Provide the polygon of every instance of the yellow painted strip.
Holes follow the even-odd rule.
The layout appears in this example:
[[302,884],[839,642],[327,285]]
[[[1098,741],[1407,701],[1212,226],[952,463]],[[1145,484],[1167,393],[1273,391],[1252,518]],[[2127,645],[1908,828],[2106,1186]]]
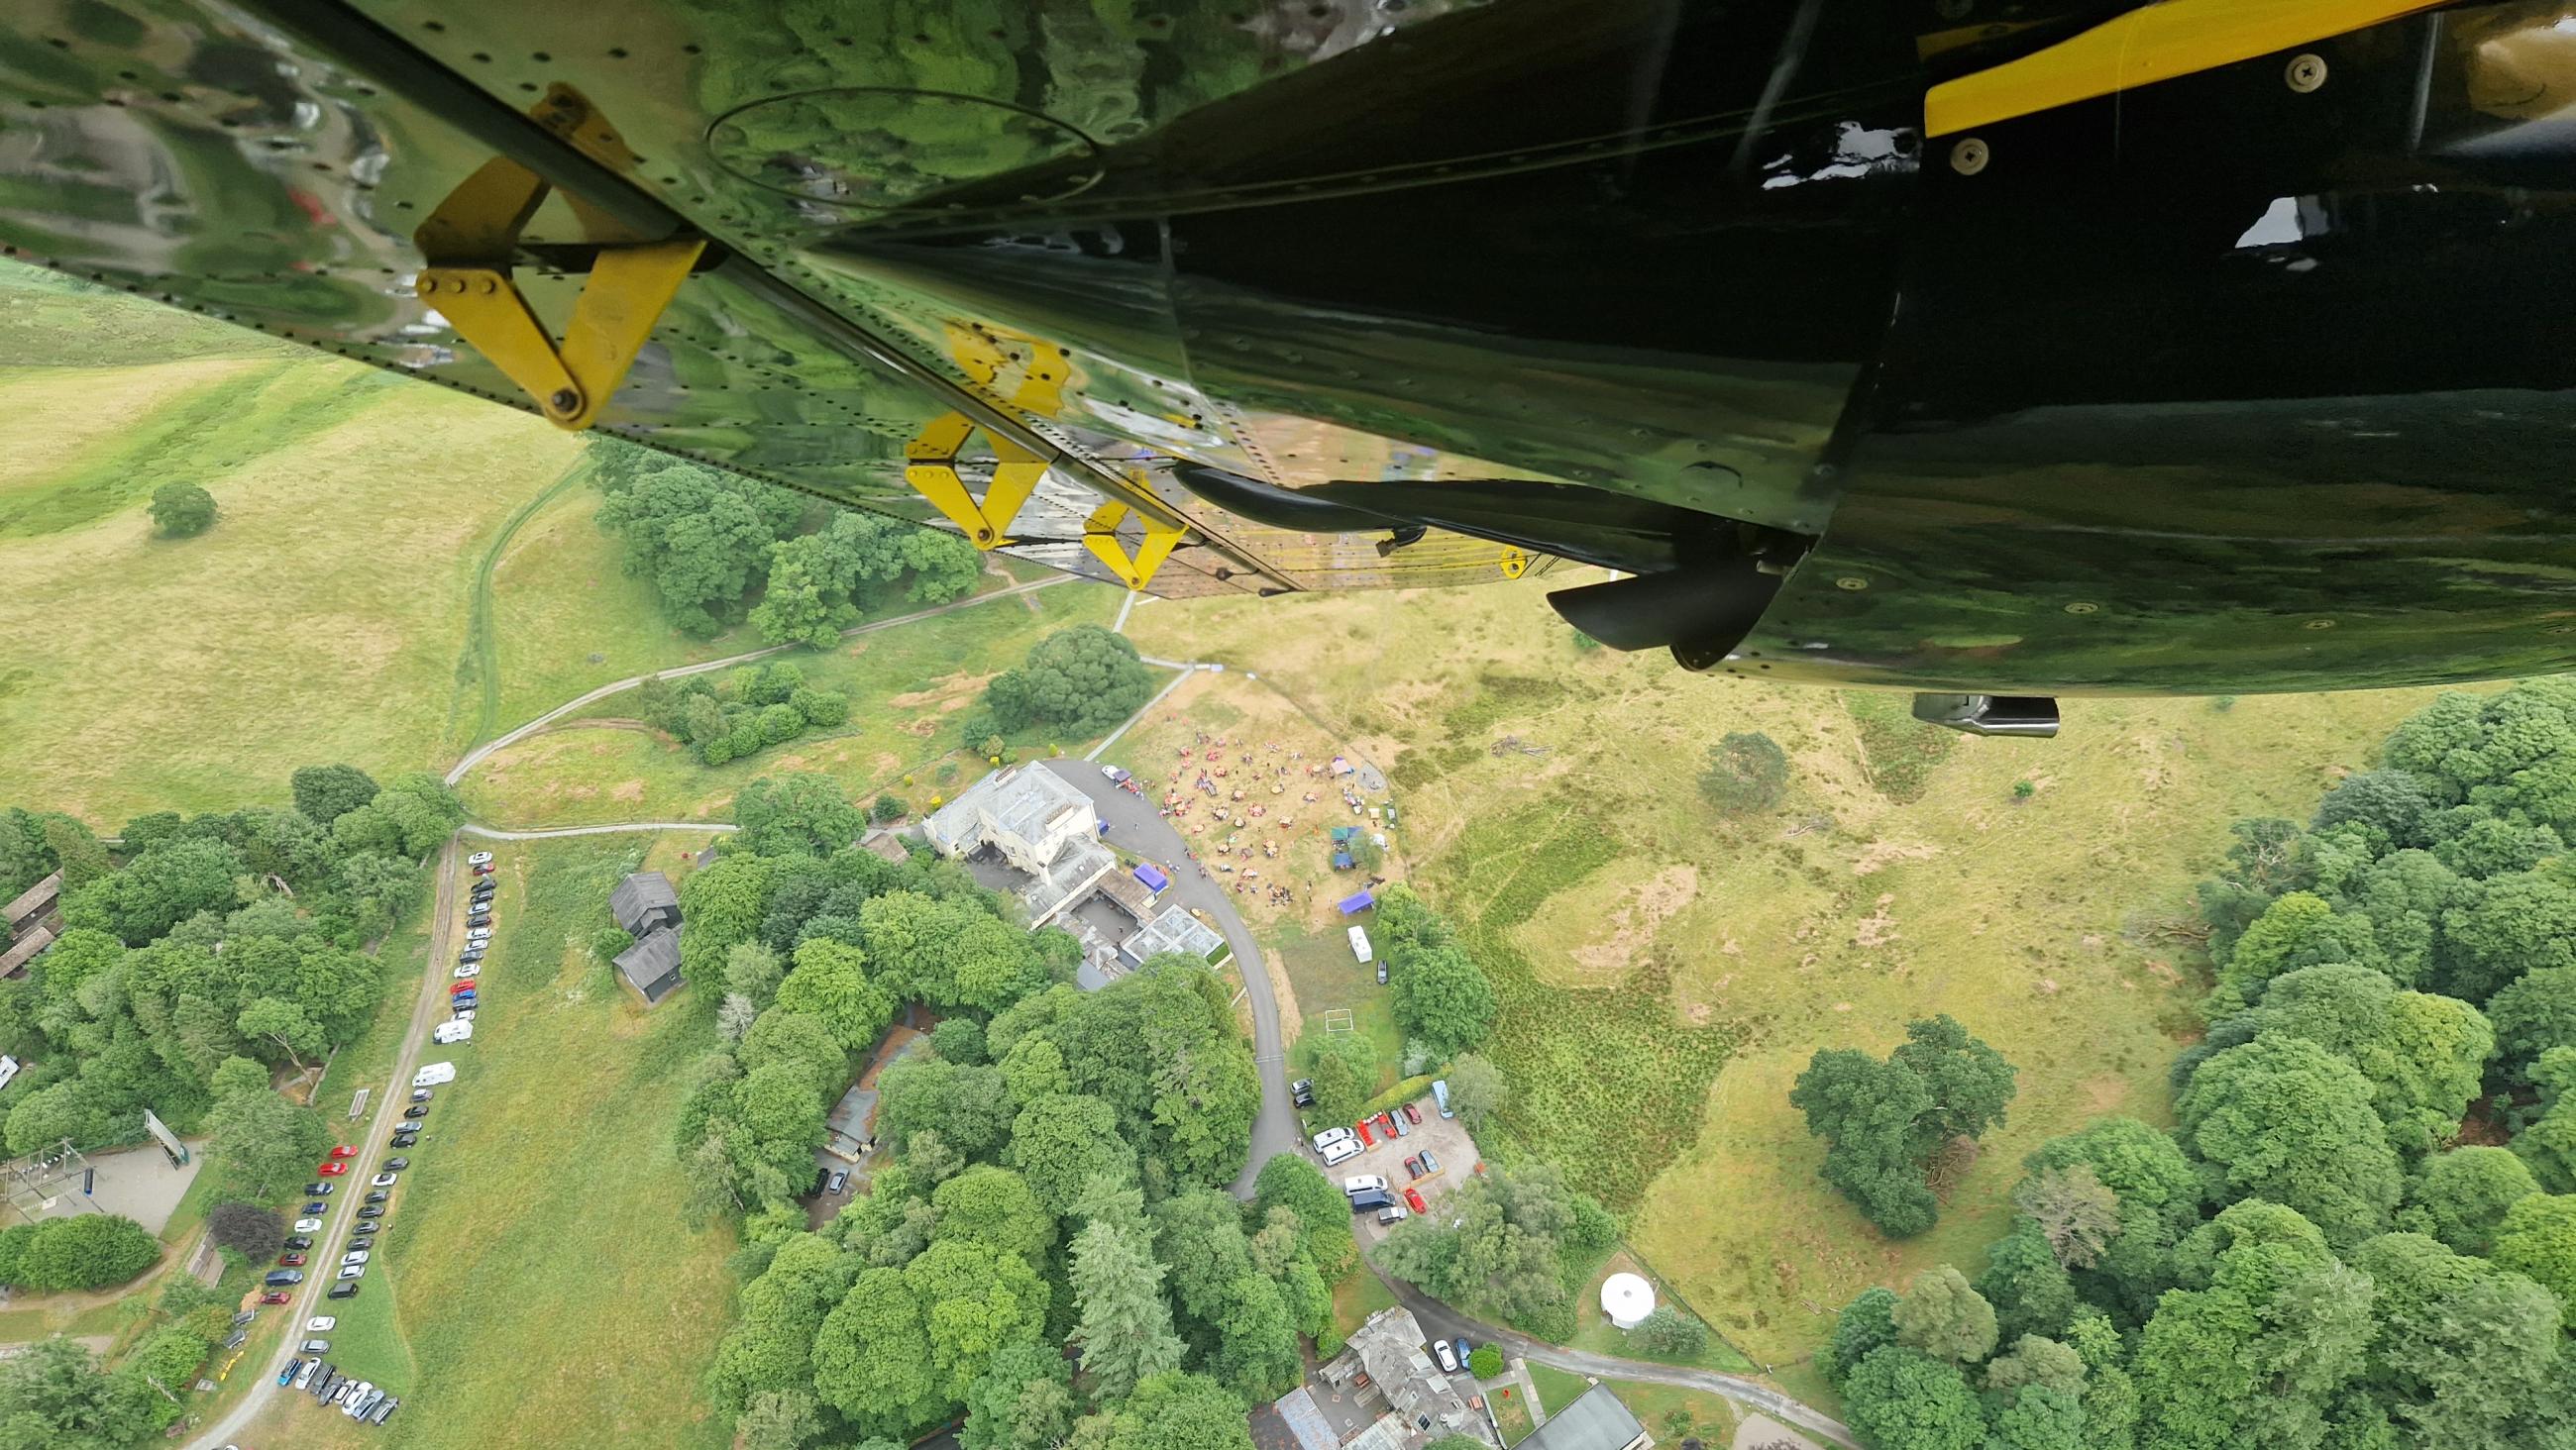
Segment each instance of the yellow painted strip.
[[2161,0],[2038,52],[1931,88],[1925,99],[1926,133],[1938,137],[2238,62],[2435,8],[2444,0]]

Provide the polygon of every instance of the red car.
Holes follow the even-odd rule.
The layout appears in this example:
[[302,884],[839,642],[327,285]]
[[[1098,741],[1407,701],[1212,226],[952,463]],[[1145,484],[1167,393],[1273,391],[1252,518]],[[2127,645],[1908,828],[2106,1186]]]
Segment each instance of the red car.
[[473,874],[477,876],[489,876],[495,873],[495,865],[490,862],[486,862],[472,867]]
[[291,1296],[284,1292],[268,1292],[260,1295],[257,1302],[263,1305],[282,1305],[291,1302]]
[[356,1157],[359,1151],[352,1145],[338,1145],[330,1150],[329,1157],[335,1159],[347,1159]]
[[1391,1140],[1398,1136],[1391,1114],[1387,1112],[1382,1112],[1370,1120],[1377,1128],[1380,1137]]
[[1423,1122],[1423,1116],[1418,1106],[1412,1103],[1402,1104],[1401,1110],[1409,1124],[1418,1125]]
[[1427,1213],[1427,1205],[1417,1189],[1409,1186],[1404,1189],[1403,1196],[1412,1213],[1419,1215]]
[[349,1171],[349,1165],[344,1161],[334,1159],[319,1165],[317,1172],[326,1177],[344,1175]]
[[1354,1126],[1361,1143],[1364,1147],[1374,1146],[1375,1142],[1369,1122],[1364,1121]]
[[278,1262],[281,1266],[293,1267],[304,1266],[307,1262],[307,1256],[300,1252],[289,1252],[281,1256]]
[[474,991],[477,984],[474,980],[467,980],[454,983],[449,990],[452,996]]

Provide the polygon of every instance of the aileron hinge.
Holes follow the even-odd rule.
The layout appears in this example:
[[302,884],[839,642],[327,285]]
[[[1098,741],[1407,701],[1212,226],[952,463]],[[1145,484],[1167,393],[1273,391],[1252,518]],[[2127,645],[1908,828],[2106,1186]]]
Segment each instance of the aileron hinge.
[[996,459],[985,494],[980,503],[970,494],[956,467],[957,455],[977,425],[961,413],[952,412],[930,422],[906,445],[906,481],[981,550],[992,550],[1014,542],[1007,531],[1044,476],[1050,461],[1000,436],[988,434]]
[[[606,243],[598,248],[560,345],[552,339],[516,285],[513,274],[520,233],[552,187],[517,161],[502,157],[487,162],[445,198],[414,235],[425,262],[414,291],[441,314],[462,338],[528,394],[547,419],[568,430],[589,428],[624,379],[657,322],[706,248],[704,238]],[[531,114],[553,131],[578,135],[588,149],[616,151],[623,145],[574,90],[557,85]],[[573,198],[576,213],[601,231],[599,214]]]
[[1188,530],[1184,527],[1164,524],[1139,514],[1144,536],[1131,557],[1116,532],[1134,510],[1125,503],[1112,500],[1103,504],[1086,519],[1083,538],[1086,548],[1132,591],[1143,591]]

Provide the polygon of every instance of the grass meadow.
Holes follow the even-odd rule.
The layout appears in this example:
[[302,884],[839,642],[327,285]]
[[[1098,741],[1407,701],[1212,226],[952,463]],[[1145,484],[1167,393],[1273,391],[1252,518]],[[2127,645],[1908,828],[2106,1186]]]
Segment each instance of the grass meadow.
[[[477,556],[500,520],[571,466],[581,443],[524,416],[121,296],[71,295],[44,275],[13,267],[0,274],[0,410],[21,420],[0,476],[0,622],[0,724],[16,745],[0,768],[0,798],[71,811],[107,830],[145,809],[196,810],[283,799],[286,775],[299,764],[345,758],[377,772],[426,767],[454,750],[449,721]],[[199,483],[217,498],[218,523],[195,540],[156,539],[143,509],[153,487],[173,480]]]
[[[458,1063],[458,1082],[439,1090],[421,1142],[390,1206],[381,1249],[359,1297],[339,1304],[332,1359],[352,1374],[391,1386],[405,1401],[383,1442],[394,1447],[721,1446],[728,1430],[705,1417],[698,1382],[728,1315],[730,1230],[693,1233],[679,1223],[681,1188],[670,1132],[691,1064],[713,1045],[712,1003],[685,992],[648,1013],[584,944],[605,917],[608,889],[638,863],[669,864],[657,837],[496,845],[502,891],[473,1043],[424,1053]],[[331,1446],[342,1427],[304,1398],[287,1397],[263,1418],[279,1443]]]
[[[848,725],[811,734],[722,766],[701,766],[680,744],[632,719],[633,695],[610,696],[557,726],[486,757],[458,785],[475,816],[500,826],[558,826],[636,821],[723,820],[739,787],[754,778],[783,771],[819,771],[834,776],[855,799],[890,791],[918,809],[988,768],[962,750],[957,717],[977,703],[990,677],[1019,664],[1031,646],[1052,630],[1083,622],[1107,624],[1120,596],[1107,586],[1073,583],[976,605],[909,626],[848,639],[827,654],[801,650],[782,657],[800,665],[812,685],[847,692],[853,709]],[[1049,741],[1035,733],[1014,744],[1080,750],[1088,741]]]
[[[1129,620],[1141,649],[1248,669],[1390,769],[1403,819],[1396,852],[1488,969],[1506,1008],[1491,1050],[1513,1081],[1517,1101],[1483,1148],[1499,1162],[1532,1155],[1564,1165],[1624,1216],[1632,1248],[1748,1355],[1821,1397],[1795,1370],[1852,1295],[1948,1259],[1973,1270],[2003,1225],[2019,1160],[2036,1142],[2109,1112],[2168,1119],[2164,1067],[2188,1030],[2199,964],[2154,925],[2186,910],[2190,883],[2219,858],[2233,817],[2305,813],[2335,772],[2362,765],[2378,738],[2430,692],[2203,700],[2068,700],[2061,738],[2043,742],[1959,738],[1944,750],[1892,722],[1882,698],[1690,676],[1664,657],[1581,648],[1532,586],[1160,604]],[[1821,1152],[1786,1099],[1793,1078],[1820,1046],[1891,1047],[1910,1017],[1948,1011],[2020,1067],[2019,1098],[1978,1159],[1941,1184],[1948,1206],[1937,1230],[1905,1243],[1886,1242],[1814,1176]],[[1774,811],[1730,820],[1702,803],[1694,784],[1718,735],[1766,731],[1794,762],[1789,795]],[[1293,939],[1284,951],[1303,1011],[1346,1003],[1351,983],[1321,982],[1333,1000],[1308,1000],[1322,962],[1303,967]],[[1544,752],[1492,754],[1505,735]]]

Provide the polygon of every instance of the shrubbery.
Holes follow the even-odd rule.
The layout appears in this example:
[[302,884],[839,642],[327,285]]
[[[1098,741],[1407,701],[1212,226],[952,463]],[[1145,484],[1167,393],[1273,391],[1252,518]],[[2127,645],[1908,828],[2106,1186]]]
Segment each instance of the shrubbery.
[[156,1238],[130,1218],[98,1214],[79,1214],[18,1225],[0,1234],[0,1285],[35,1292],[96,1289],[129,1282],[158,1261],[160,1246]]
[[675,683],[656,677],[638,691],[638,710],[647,723],[685,742],[695,758],[705,765],[722,765],[794,739],[812,729],[830,728],[847,723],[851,707],[845,694],[807,686],[802,669],[790,661],[774,661],[734,672],[719,684],[706,675],[689,676]]
[[168,483],[155,488],[148,511],[159,533],[165,537],[178,538],[192,537],[204,533],[215,521],[217,510],[212,495],[200,486],[186,483]]
[[1711,804],[1727,814],[1748,814],[1768,809],[1777,804],[1785,792],[1789,774],[1788,761],[1782,749],[1765,734],[1754,732],[1727,733],[1710,751],[1708,766],[1699,780],[1701,793]]

